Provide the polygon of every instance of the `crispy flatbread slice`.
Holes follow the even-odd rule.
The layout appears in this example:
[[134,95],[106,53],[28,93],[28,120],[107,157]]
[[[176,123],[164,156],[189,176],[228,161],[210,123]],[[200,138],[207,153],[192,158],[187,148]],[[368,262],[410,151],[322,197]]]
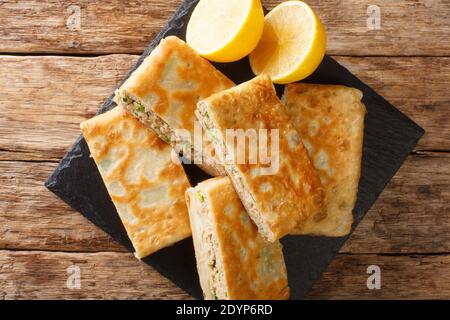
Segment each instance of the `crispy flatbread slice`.
[[352,213],[356,200],[360,175],[364,127],[365,107],[361,101],[362,97],[362,92],[356,89],[343,86],[331,85],[303,84],[299,83],[287,85],[283,99],[293,122],[301,135],[302,140],[319,175],[326,194],[326,204],[321,212],[309,218],[302,227],[292,233],[296,234],[330,236],[336,237],[348,235],[351,230],[353,219]]
[[198,144],[194,142],[195,118],[194,112],[198,101],[215,93],[234,86],[234,83],[219,71],[205,59],[201,57],[183,41],[176,37],[171,36],[164,39],[160,43],[138,68],[126,81],[116,93],[115,102],[122,106],[147,126],[154,130],[159,137],[168,143],[179,153],[196,164],[209,173],[216,176],[227,174],[215,155],[210,141],[205,134]]
[[190,185],[181,164],[176,162],[177,156],[171,157],[171,147],[158,138],[152,131],[144,126],[136,119],[117,106],[112,110],[81,123],[81,129],[89,147],[91,154],[97,166],[113,202],[135,249],[137,258],[142,258],[160,249],[173,244],[191,235],[188,214],[184,196],[186,190]]
[[228,177],[218,177],[200,183],[197,187],[188,189],[186,193],[186,201],[188,205],[200,283],[206,299],[228,299],[232,300],[251,299],[287,299],[289,295],[287,276],[281,245],[278,241],[268,242],[259,234],[257,228],[252,222],[245,210]]
[[[277,96],[271,80],[268,76],[261,76],[231,89],[215,94],[199,103],[196,114],[202,125],[211,136],[217,153],[225,160],[224,165],[247,211],[263,236],[270,241],[274,241],[291,232],[306,221],[309,216],[319,211],[322,207],[323,193],[319,178],[309,159],[305,148],[283,105]],[[253,139],[253,143],[239,143],[238,139],[230,139],[230,132],[238,134],[249,133],[247,141],[252,141],[251,133],[258,135],[257,139]],[[257,152],[257,161],[252,160],[251,145]],[[239,155],[244,151],[246,156],[243,162]],[[264,160],[266,154],[271,156]],[[267,137],[265,142],[263,137]]]

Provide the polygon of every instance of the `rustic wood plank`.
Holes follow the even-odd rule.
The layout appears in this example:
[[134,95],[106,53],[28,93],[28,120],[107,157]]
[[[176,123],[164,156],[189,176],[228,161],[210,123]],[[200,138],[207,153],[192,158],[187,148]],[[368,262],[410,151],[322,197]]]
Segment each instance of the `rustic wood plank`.
[[66,150],[80,133],[79,128],[79,123],[90,117],[94,116],[102,102],[112,93],[117,85],[137,59],[137,56],[123,55],[115,55],[92,58],[56,57],[16,57],[6,56],[0,57],[0,85],[3,89],[0,98],[0,150],[4,151],[0,155],[4,159],[8,159],[9,151],[21,152],[25,158],[33,158],[38,160],[50,158],[54,160],[61,158]]
[[44,182],[54,169],[57,163],[37,163],[6,161],[0,161],[0,248],[57,250],[70,251],[126,251],[123,247],[115,242],[106,234],[64,203],[44,187]]
[[[0,25],[5,26],[0,29],[0,37],[3,41],[0,45],[0,52],[79,53],[101,54],[106,53],[140,53],[156,35],[166,22],[180,5],[182,0],[167,0],[127,1],[119,0],[96,2],[85,0],[63,0],[37,1],[33,0],[21,1],[7,0],[0,2]],[[79,25],[77,21],[79,16]]]
[[[189,299],[188,295],[151,268],[135,259],[130,253],[71,253],[28,251],[0,251],[0,299]],[[370,255],[351,255],[339,254],[316,284],[308,297],[312,299],[448,299],[450,295],[450,255],[426,256],[392,256]],[[368,276],[366,272],[368,265],[378,265],[381,269],[381,290],[368,290],[366,284]],[[67,282],[69,274],[67,269],[73,266],[79,267],[80,275],[80,289],[67,289]]]
[[[308,296],[309,299],[450,299],[450,255],[434,255],[396,256],[370,255],[344,255],[340,254],[334,259]],[[369,276],[366,272],[369,265],[378,265],[381,269],[381,290],[369,290],[366,284]]]
[[[71,253],[28,251],[0,251],[0,299],[187,299],[191,297],[149,266],[139,261],[131,253]],[[69,280],[69,289],[67,283],[69,276],[74,274],[73,269],[66,270],[72,266],[78,266],[80,273],[80,289],[76,289]]]
[[450,252],[450,194],[450,154],[425,153],[420,155],[410,156],[403,166],[389,184],[378,200],[341,250],[341,252],[360,253],[438,253]]
[[[93,58],[63,57],[28,57],[0,56],[0,85],[3,89],[0,98],[0,159],[9,160],[47,160],[56,161],[60,159],[79,133],[79,123],[95,114],[101,104],[111,93],[137,59],[135,55],[109,55]],[[387,58],[383,57],[363,58],[337,57],[346,66],[394,104],[401,110],[425,128],[427,133],[418,146],[418,150],[450,150],[450,128],[447,123],[450,118],[450,95],[448,91],[447,80],[450,76],[450,58]]]
[[[326,28],[328,39],[327,51],[331,54],[338,55],[363,56],[414,56],[418,55],[449,56],[450,52],[450,26],[447,22],[450,16],[450,3],[446,0],[408,0],[404,1],[360,0],[322,0],[320,1],[307,1],[316,11]],[[367,11],[376,5],[380,11],[380,29],[369,29],[367,21],[370,16]],[[266,2],[276,4],[283,1],[271,0]]]
[[[450,227],[450,154],[437,154],[411,155],[406,162],[340,252],[347,253],[442,253],[450,252],[450,235],[448,231]],[[55,163],[42,163],[11,161],[0,161],[0,248],[63,251],[123,251],[125,250],[79,214],[66,205],[42,185],[56,165]]]
[[425,129],[426,133],[418,145],[417,149],[443,149],[450,150],[450,93],[448,89],[448,80],[450,76],[450,58],[400,58],[402,59],[368,57],[364,58],[334,57],[357,76]]
[[[31,0],[23,1],[5,0],[0,2],[0,25],[7,26],[0,29],[0,52],[114,53],[140,53],[151,40],[181,3],[181,0],[149,0],[145,1],[117,0],[96,3],[88,0],[39,1]],[[329,41],[328,50],[331,54],[346,55],[436,55],[446,56],[450,55],[450,26],[448,22],[450,11],[450,3],[445,0],[376,1],[372,0],[324,0],[320,1],[307,1],[315,9],[327,28]],[[372,30],[367,27],[368,7],[376,4],[380,9],[381,29]],[[263,0],[263,4],[270,9],[281,2],[281,0]],[[73,23],[78,7],[80,15],[80,27]]]

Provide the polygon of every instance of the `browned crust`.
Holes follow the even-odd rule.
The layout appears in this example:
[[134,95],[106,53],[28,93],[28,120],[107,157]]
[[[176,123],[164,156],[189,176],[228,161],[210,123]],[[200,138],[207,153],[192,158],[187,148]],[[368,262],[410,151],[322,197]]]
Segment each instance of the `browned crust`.
[[[132,114],[137,117],[146,125],[151,128],[164,140],[170,144],[176,151],[188,156],[194,153],[185,151],[194,149],[193,140],[196,102],[222,90],[232,87],[235,84],[207,61],[201,57],[183,41],[171,35],[163,40],[128,79],[116,93],[115,102],[123,106]],[[215,175],[224,175],[225,171],[218,160],[213,156],[203,153],[203,162],[200,166],[209,173]],[[207,148],[211,143],[208,139],[204,139],[202,148]],[[175,133],[179,130],[187,130],[187,137]],[[133,102],[139,102],[143,107],[137,109],[133,106]]]
[[[259,233],[257,228],[248,216],[228,177],[221,177],[208,180],[201,183],[190,192],[191,196],[198,192],[202,194],[208,210],[208,221],[203,221],[204,225],[210,222],[217,245],[216,254],[218,272],[223,274],[224,279],[222,291],[226,292],[226,297],[217,296],[222,299],[285,299],[289,298],[289,290],[286,269],[280,243],[276,241],[272,243],[265,240]],[[194,234],[200,230],[193,230]],[[191,218],[194,213],[190,212]]]
[[[296,129],[292,124],[284,107],[277,96],[270,78],[262,76],[228,90],[215,94],[199,103],[197,115],[203,127],[212,126],[216,136],[214,143],[217,152],[223,156],[236,146],[226,144],[226,129],[279,129],[279,141],[280,153],[279,160],[280,166],[278,172],[272,175],[259,175],[254,173],[266,167],[260,163],[254,164],[238,164],[234,162],[225,166],[228,173],[237,189],[242,201],[248,212],[266,238],[271,241],[278,239],[294,230],[297,226],[303,224],[309,216],[319,211],[322,207],[323,193],[319,178],[310,161],[306,151],[298,136]],[[294,144],[291,140],[292,136],[297,137]]]
[[362,92],[356,89],[337,85],[323,85],[298,83],[287,85],[283,99],[293,122],[300,134],[314,165],[320,176],[326,195],[326,205],[320,213],[310,217],[301,228],[296,229],[293,233],[299,234],[341,237],[350,233],[353,221],[353,210],[356,200],[361,169],[361,163],[364,129],[365,107],[361,101],[362,97]]
[[80,126],[93,158],[96,163],[108,191],[136,251],[136,257],[142,258],[160,249],[173,244],[191,235],[187,210],[184,200],[184,192],[190,185],[181,165],[172,161],[171,148],[137,120],[119,107],[84,122]]

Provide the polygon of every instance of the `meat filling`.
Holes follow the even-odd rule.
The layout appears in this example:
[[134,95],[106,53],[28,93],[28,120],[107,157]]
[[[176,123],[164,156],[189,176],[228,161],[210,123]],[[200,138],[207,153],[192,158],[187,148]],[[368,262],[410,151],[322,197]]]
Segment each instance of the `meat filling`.
[[148,108],[144,106],[144,104],[126,95],[122,92],[119,92],[119,104],[129,112],[139,119],[141,123],[153,130],[158,136],[161,139],[172,146],[177,153],[187,155],[192,153],[192,148],[190,140],[190,137],[184,137],[177,135],[175,131],[160,117]]
[[[262,236],[267,237],[268,233],[270,232],[263,222],[259,209],[257,207],[256,202],[252,195],[246,187],[241,175],[233,164],[227,161],[223,161],[226,170],[232,181],[235,188],[247,211],[258,228]],[[203,104],[200,104],[197,110],[198,117],[205,129],[205,130],[212,140],[214,145],[220,156],[223,155],[224,159],[228,159],[229,155],[224,139],[218,139],[214,123],[208,114],[206,108]]]
[[[218,255],[219,246],[217,241],[212,231],[212,226],[211,217],[209,217],[208,222],[205,228],[202,232],[202,237],[203,241],[207,244],[208,252],[208,265],[210,281],[211,287],[210,286],[211,295],[215,300],[220,299],[225,299],[227,296],[226,288],[223,271],[220,265],[220,261],[217,259]],[[201,216],[206,217],[210,216],[208,208],[207,201],[200,191],[198,191],[197,194],[201,204]]]
[[200,151],[195,150],[191,142],[191,137],[177,135],[175,131],[160,117],[142,103],[123,92],[117,92],[120,106],[124,108],[138,119],[146,126],[153,130],[158,136],[161,139],[170,145],[178,154],[182,155],[191,161],[194,159],[202,159],[202,164],[198,165],[211,174],[216,175],[225,175],[226,173],[222,167],[218,163],[217,159],[208,157],[206,156]]

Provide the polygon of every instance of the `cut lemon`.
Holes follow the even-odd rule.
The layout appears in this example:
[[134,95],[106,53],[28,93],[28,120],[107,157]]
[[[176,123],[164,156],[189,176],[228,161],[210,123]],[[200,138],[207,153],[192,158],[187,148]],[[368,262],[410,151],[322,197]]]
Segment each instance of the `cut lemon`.
[[256,75],[265,74],[269,75],[275,83],[281,84],[285,84],[298,81],[304,79],[316,70],[324,56],[326,48],[326,35],[325,30],[318,17],[306,3],[299,1],[287,1],[274,8],[265,18],[264,32],[260,41],[256,48],[250,55],[250,62],[252,70]]
[[260,0],[201,0],[195,9],[190,19],[187,29],[186,39],[188,44],[202,56],[212,61],[219,62],[231,62],[239,60],[247,55],[255,49],[261,37],[264,26],[264,14]]

